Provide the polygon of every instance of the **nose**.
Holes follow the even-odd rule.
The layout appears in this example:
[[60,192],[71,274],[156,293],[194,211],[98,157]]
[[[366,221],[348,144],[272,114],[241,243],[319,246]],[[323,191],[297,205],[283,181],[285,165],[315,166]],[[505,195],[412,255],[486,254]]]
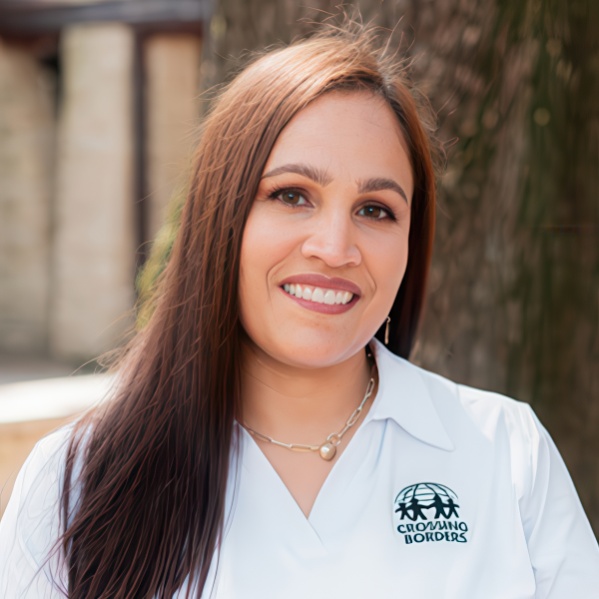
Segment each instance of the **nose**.
[[317,218],[310,220],[310,231],[302,245],[302,255],[307,258],[317,258],[321,260],[327,265],[333,268],[337,268],[345,266],[356,266],[360,264],[362,258],[361,253],[356,243],[356,234],[355,227],[350,215],[336,213],[322,214]]

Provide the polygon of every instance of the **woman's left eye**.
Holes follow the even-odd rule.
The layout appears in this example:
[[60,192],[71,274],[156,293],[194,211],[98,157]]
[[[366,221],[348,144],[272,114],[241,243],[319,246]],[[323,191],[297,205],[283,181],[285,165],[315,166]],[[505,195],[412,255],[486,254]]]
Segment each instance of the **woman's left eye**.
[[381,206],[374,204],[362,207],[358,212],[359,215],[375,220],[381,220],[389,218],[394,219],[391,211]]

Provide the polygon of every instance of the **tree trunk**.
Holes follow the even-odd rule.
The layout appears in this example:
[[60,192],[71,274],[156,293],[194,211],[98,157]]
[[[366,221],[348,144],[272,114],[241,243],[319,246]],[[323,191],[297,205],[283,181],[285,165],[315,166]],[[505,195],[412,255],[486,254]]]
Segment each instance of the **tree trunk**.
[[[439,136],[447,143],[448,165],[440,180],[436,247],[430,284],[428,308],[413,360],[463,383],[504,392],[534,404],[561,449],[596,531],[599,527],[599,381],[598,285],[599,281],[599,103],[599,55],[596,32],[599,28],[599,4],[593,0],[362,0],[351,5],[360,9],[363,19],[396,31],[406,54],[414,58],[414,78],[439,112]],[[311,30],[310,22],[321,21],[336,12],[337,1],[312,0],[310,9],[292,0],[222,0],[217,4],[201,72],[205,90],[226,80],[255,49],[286,42]],[[169,251],[158,251],[148,264],[156,273]]]

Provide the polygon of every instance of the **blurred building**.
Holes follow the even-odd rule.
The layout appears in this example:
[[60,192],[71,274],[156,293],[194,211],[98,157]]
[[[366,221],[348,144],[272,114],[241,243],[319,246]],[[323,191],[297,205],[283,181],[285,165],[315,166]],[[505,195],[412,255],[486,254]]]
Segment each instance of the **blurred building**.
[[100,2],[58,0],[0,0],[0,352],[46,355],[53,358],[73,360],[90,359],[112,348],[131,323],[135,272],[159,226],[167,204],[186,169],[197,120],[202,35],[211,13],[211,0],[116,0]]

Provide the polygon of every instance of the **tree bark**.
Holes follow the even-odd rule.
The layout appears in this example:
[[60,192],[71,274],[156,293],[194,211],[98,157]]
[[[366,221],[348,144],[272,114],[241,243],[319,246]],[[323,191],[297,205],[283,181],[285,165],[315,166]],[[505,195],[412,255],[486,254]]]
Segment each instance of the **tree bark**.
[[[534,404],[562,451],[596,531],[599,527],[599,332],[599,250],[597,240],[599,225],[599,60],[596,32],[599,28],[599,4],[593,0],[399,0],[359,0],[348,8],[359,8],[363,19],[394,30],[406,56],[413,58],[413,77],[438,111],[440,136],[447,146],[447,168],[440,178],[436,245],[426,314],[414,361],[463,383],[503,392]],[[321,21],[336,12],[337,1],[313,0],[310,9],[292,0],[222,0],[218,3],[202,68],[205,90],[228,79],[255,49],[286,42],[313,29],[311,22]]]

